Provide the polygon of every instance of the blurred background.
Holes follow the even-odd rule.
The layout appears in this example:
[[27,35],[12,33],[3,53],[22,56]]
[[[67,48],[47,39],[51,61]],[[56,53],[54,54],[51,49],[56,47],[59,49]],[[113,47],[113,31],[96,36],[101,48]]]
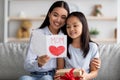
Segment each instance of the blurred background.
[[[85,14],[88,21],[89,28],[91,36],[91,38],[95,41],[99,43],[119,43],[120,41],[120,20],[120,13],[119,8],[120,8],[119,4],[120,4],[119,0],[63,0],[67,2],[68,2],[70,9],[71,12],[76,11],[80,11],[84,13]],[[46,15],[49,8],[53,2],[58,1],[56,0],[0,0],[0,42],[4,42],[19,41],[25,41],[30,39],[28,38],[18,39],[16,36],[17,32],[20,27],[22,23],[21,22],[25,20],[29,20],[31,22],[30,33],[32,29],[35,29],[39,27],[43,21]]]

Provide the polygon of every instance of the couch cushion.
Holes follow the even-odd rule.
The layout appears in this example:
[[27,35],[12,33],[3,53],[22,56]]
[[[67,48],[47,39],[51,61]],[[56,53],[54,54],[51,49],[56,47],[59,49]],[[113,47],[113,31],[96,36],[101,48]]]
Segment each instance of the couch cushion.
[[5,79],[11,80],[16,79],[21,76],[21,75],[26,74],[26,73],[23,66],[24,60],[26,53],[28,44],[26,43],[0,43],[0,80],[5,80],[3,79],[7,80]]
[[119,63],[120,59],[120,44],[108,44],[104,45],[100,45],[99,47],[100,51],[101,62],[102,60],[101,69],[100,68],[99,72],[98,76],[96,80],[120,80],[120,61]]
[[[0,43],[0,80],[12,80],[17,79],[21,76],[27,74],[29,74],[24,70],[23,63],[24,65],[24,61],[26,54],[28,46],[28,43],[16,43],[12,42],[14,43]],[[99,47],[101,60],[102,62],[101,67],[99,71],[98,78],[97,76],[96,80],[120,80],[120,75],[119,77],[120,71],[120,62],[119,64],[120,58],[120,44],[100,44]]]

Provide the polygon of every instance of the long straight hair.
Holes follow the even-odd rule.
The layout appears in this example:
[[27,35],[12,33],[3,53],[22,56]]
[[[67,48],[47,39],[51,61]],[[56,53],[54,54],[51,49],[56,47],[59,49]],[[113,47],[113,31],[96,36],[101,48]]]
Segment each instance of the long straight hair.
[[[54,8],[61,7],[65,9],[65,11],[66,9],[69,15],[70,10],[69,12],[69,7],[67,3],[64,1],[57,1],[55,2],[54,2],[48,11],[47,15],[41,26],[38,28],[40,29],[50,25],[48,14],[52,12]],[[62,26],[65,27],[65,26],[66,25]],[[64,28],[61,29],[64,30]]]
[[[80,37],[81,37],[80,40],[81,38],[80,42],[81,40],[80,44],[81,42],[81,48],[83,51],[83,57],[85,58],[89,51],[90,47],[89,46],[89,42],[94,42],[90,39],[90,35],[88,25],[86,18],[82,12],[71,12],[73,13],[69,14],[66,20],[67,22],[68,18],[75,16],[73,17],[77,17],[82,24],[82,33]],[[67,54],[70,59],[69,49],[69,45],[72,43],[73,39],[68,36],[67,35],[68,40],[67,43],[68,41],[67,46],[68,50],[67,48]],[[66,32],[65,32],[66,34],[68,33]]]

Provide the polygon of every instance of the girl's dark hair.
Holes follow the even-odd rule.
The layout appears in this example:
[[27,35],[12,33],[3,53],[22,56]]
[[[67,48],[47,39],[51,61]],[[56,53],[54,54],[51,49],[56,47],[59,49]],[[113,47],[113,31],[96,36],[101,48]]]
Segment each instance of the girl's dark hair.
[[[39,26],[39,30],[41,28],[43,28],[50,25],[48,14],[52,12],[54,8],[58,7],[62,7],[67,10],[67,11],[69,15],[69,8],[68,4],[64,1],[57,1],[55,2],[54,2],[50,8],[44,21],[40,27]],[[66,25],[62,26],[65,27],[65,26]],[[63,28],[63,30],[64,30],[64,29]]]
[[[89,47],[89,42],[93,42],[90,38],[89,30],[88,25],[86,18],[82,12],[71,12],[73,13],[69,14],[66,20],[67,22],[68,18],[73,17],[73,16],[78,18],[82,24],[83,28],[82,26],[82,31],[81,38],[80,39],[82,40],[80,40],[82,44],[81,43],[81,48],[83,51],[83,53],[84,59],[88,53],[90,48]],[[72,39],[68,36],[67,35],[68,39],[67,43],[68,41],[67,46],[68,50],[67,48],[68,51],[67,51],[68,54],[67,54],[70,59],[70,56],[69,51],[68,53],[69,49],[70,48],[68,48],[70,43],[72,43]],[[66,34],[68,33],[66,32],[65,32]]]

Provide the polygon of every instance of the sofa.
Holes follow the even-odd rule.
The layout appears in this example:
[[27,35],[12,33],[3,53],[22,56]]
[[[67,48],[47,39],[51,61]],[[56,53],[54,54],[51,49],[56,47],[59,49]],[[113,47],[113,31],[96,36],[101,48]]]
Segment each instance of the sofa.
[[[30,74],[26,71],[25,72],[23,65],[26,54],[28,47],[28,43],[26,42],[11,42],[7,43],[0,43],[0,80],[18,80],[19,77],[26,74]],[[94,80],[120,80],[120,61],[119,63],[120,59],[120,44],[99,44],[100,57],[102,62],[101,67],[99,70],[99,72],[97,78]]]

